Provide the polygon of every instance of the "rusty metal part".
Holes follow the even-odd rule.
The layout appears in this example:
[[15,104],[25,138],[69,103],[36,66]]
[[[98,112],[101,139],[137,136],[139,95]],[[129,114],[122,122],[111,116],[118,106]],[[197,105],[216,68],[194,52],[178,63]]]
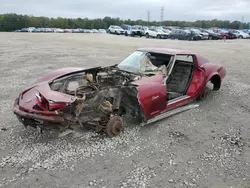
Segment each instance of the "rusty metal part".
[[122,132],[123,128],[123,122],[121,117],[116,115],[114,116],[112,116],[106,126],[106,132],[110,137],[114,137],[119,135]]
[[75,113],[77,117],[78,117],[82,110],[84,106],[83,104],[84,100],[85,99],[78,98],[75,102],[76,104]]
[[105,101],[101,103],[98,109],[105,114],[110,114],[111,113],[113,109],[111,108],[113,107],[111,103],[109,101],[105,100]]

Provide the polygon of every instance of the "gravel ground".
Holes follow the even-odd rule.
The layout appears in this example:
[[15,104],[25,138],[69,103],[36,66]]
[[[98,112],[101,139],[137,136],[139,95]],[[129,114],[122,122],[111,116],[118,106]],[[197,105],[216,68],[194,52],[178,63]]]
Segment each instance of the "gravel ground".
[[[250,67],[250,40],[218,41],[199,41],[195,42],[138,38],[97,34],[44,34],[22,33],[0,33],[0,53],[1,75],[2,84],[0,86],[1,95],[0,118],[0,187],[35,187],[86,188],[91,187],[110,188],[127,187],[131,188],[158,187],[207,187],[222,188],[226,187],[239,188],[245,188],[250,187],[250,128],[249,124],[250,102],[250,81],[249,77]],[[162,47],[188,49],[204,55],[223,64],[227,70],[227,76],[223,83],[220,91],[211,93],[201,102],[199,107],[148,126],[129,126],[121,136],[112,139],[98,135],[92,132],[73,133],[59,139],[52,131],[41,135],[31,128],[25,129],[18,121],[12,112],[12,106],[15,98],[19,92],[39,77],[55,69],[70,66],[81,66],[108,65],[118,63],[138,47]]]

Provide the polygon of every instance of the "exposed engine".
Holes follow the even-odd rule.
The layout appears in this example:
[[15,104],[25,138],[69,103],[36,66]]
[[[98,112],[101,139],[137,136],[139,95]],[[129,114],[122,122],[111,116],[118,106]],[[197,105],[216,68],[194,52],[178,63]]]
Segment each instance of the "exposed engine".
[[80,124],[97,125],[101,127],[106,125],[112,115],[116,114],[120,116],[129,116],[134,117],[138,116],[139,109],[137,109],[135,104],[138,103],[137,98],[137,90],[135,86],[131,86],[130,83],[135,80],[140,79],[137,75],[133,75],[127,72],[118,70],[114,68],[104,68],[99,70],[94,69],[87,71],[83,73],[79,73],[58,79],[54,81],[50,85],[51,89],[60,92],[71,95],[77,97],[76,101],[66,109],[64,109],[64,113],[71,113],[71,115],[73,111],[73,116],[77,118]]

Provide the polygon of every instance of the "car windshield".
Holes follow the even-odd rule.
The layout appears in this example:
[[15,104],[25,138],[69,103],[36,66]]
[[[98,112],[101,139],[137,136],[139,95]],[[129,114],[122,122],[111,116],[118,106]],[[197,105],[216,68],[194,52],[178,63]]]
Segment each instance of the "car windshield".
[[136,51],[130,55],[124,60],[120,63],[119,62],[118,67],[121,71],[122,70],[134,73],[144,73],[149,70],[152,71],[158,68],[152,64],[148,58],[147,53],[148,52]]
[[190,30],[184,30],[185,32],[189,34],[190,32],[191,34]]
[[196,33],[200,34],[202,32],[200,30],[196,29],[192,29],[192,31],[194,31]]
[[158,32],[165,32],[161,29],[154,29]]
[[132,26],[132,29],[141,29],[137,26]]

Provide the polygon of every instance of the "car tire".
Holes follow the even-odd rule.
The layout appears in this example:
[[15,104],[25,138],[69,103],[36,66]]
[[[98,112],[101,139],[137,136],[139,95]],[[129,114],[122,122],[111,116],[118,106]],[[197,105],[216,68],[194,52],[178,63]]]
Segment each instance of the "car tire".
[[128,34],[129,33],[125,32],[125,36],[128,36]]
[[155,37],[158,39],[162,38],[161,37],[159,34]]
[[147,32],[145,36],[147,37],[145,38],[149,38],[149,34]]
[[240,34],[239,39],[243,39],[243,36],[241,35]]
[[211,40],[214,38],[211,36],[210,35],[208,39]]

